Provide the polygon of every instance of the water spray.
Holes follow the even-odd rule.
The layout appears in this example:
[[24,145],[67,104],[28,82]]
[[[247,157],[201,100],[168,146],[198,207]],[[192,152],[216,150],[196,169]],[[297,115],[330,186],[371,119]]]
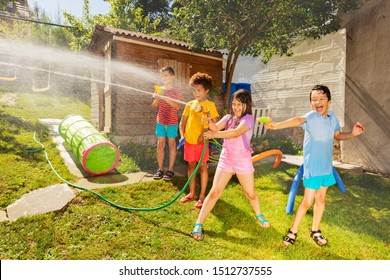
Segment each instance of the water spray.
[[[56,71],[51,71],[49,70],[36,67],[20,65],[16,64],[1,62],[0,61],[0,65],[10,66],[15,67],[24,68],[24,69],[40,71],[45,72],[50,72],[53,74],[59,75],[61,76],[74,78],[86,81],[90,81],[102,84],[107,84],[109,85],[127,89],[132,90],[143,93],[153,96],[154,92],[145,91],[140,89],[129,86],[113,83],[100,80],[88,77],[84,77],[67,73],[60,72]],[[186,105],[187,103],[182,101],[171,98],[164,95],[160,97],[163,99],[169,99],[170,101]]]

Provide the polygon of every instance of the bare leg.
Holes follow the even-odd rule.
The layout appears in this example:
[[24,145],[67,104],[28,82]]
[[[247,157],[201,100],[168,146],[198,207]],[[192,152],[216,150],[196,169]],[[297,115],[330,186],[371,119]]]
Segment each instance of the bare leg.
[[174,138],[168,138],[169,154],[169,165],[168,170],[173,171],[174,171],[174,166],[176,158],[177,153],[176,144],[176,139]]
[[[190,192],[188,196],[192,198],[196,197],[196,174],[195,174],[189,184]],[[188,162],[188,178],[191,176],[194,171],[196,167],[197,163],[196,161],[190,161],[192,162]]]
[[[292,232],[297,233],[298,231],[299,225],[306,214],[308,209],[312,206],[314,202],[314,198],[317,191],[312,189],[306,188],[305,188],[303,200],[302,200],[297,209],[296,215],[295,215],[292,227],[290,229]],[[295,240],[295,236],[292,234],[288,233],[287,236]],[[291,244],[285,241],[284,240],[285,245],[291,245]]]
[[[254,187],[254,174],[252,173],[250,174],[237,174],[237,177],[243,189],[245,194],[248,199],[255,214],[255,216],[258,216],[261,212],[259,199]],[[262,225],[262,227],[266,228],[270,228],[270,223],[265,221]]]
[[313,216],[312,231],[315,231],[319,229],[319,225],[321,221],[325,208],[326,197],[327,187],[322,187],[317,191],[315,195],[315,202],[313,210]]
[[[231,178],[233,174],[231,173],[225,172],[218,170],[217,170],[214,177],[213,181],[213,185],[210,191],[205,199],[197,220],[196,223],[203,224],[203,223],[208,215],[214,207],[218,199],[219,199],[223,192],[227,184]],[[193,234],[193,238],[200,240],[204,237],[203,236],[199,234]]]
[[[315,201],[313,211],[313,219],[311,231],[318,231],[319,229],[319,225],[321,221],[323,214],[325,210],[326,194],[328,188],[326,187],[322,187],[316,192],[315,197]],[[325,245],[327,244],[327,240],[325,238],[321,238],[316,241],[318,245]],[[313,238],[317,236],[318,237],[322,237],[320,233],[315,233],[314,235],[313,233]]]
[[157,156],[158,168],[159,170],[163,170],[164,157],[165,141],[165,137],[158,137],[157,146]]
[[199,197],[200,200],[204,201],[206,195],[206,191],[208,182],[208,170],[207,163],[202,162],[202,163],[200,166],[200,183],[201,187]]

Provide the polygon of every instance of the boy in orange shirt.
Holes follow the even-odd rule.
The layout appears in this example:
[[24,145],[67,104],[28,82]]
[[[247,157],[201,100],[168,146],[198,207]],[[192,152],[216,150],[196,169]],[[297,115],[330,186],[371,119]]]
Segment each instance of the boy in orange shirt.
[[[209,112],[209,116],[213,122],[217,122],[220,119],[214,102],[208,100],[207,96],[212,87],[212,77],[205,73],[198,72],[191,77],[189,83],[192,88],[195,99],[187,103],[180,122],[179,129],[181,140],[185,137],[184,148],[184,160],[188,162],[188,177],[190,177],[200,160],[202,154],[204,143],[204,135],[203,137],[204,125],[202,122],[202,117],[204,112]],[[186,203],[194,200],[198,200],[195,205],[196,208],[201,208],[206,195],[206,191],[208,180],[208,173],[207,162],[209,158],[209,151],[208,146],[199,169],[200,171],[200,183],[201,187],[198,199],[196,193],[196,177],[195,175],[189,184],[190,189],[190,193],[181,199],[181,203]]]

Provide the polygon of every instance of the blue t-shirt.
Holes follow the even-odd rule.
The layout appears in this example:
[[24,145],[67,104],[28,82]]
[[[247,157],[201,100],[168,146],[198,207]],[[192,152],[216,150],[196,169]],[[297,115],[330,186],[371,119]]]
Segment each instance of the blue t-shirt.
[[301,126],[305,131],[303,148],[304,152],[304,171],[303,178],[309,178],[315,176],[319,176],[328,175],[333,173],[332,166],[333,145],[334,137],[334,133],[340,129],[339,123],[333,111],[329,110],[328,113],[328,117],[323,116],[314,111],[307,113],[304,117],[307,121]]

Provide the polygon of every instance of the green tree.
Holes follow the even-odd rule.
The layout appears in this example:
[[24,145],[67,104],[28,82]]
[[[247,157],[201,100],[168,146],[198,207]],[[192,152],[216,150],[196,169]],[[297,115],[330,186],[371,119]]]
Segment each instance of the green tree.
[[[61,47],[68,46],[70,39],[69,34],[65,32],[63,27],[52,25],[52,21],[43,9],[38,6],[37,2],[33,2],[33,5],[29,7],[30,19],[22,20],[15,18],[14,19],[8,18],[7,21],[0,19],[0,33],[5,37],[10,39],[41,44]],[[58,26],[62,23],[58,22]]]
[[70,44],[72,50],[80,50],[86,47],[89,43],[96,25],[101,25],[133,31],[141,32],[149,34],[155,32],[160,21],[157,19],[153,21],[148,16],[144,16],[142,8],[138,6],[138,1],[134,0],[107,0],[111,6],[110,11],[105,15],[100,15],[90,16],[89,0],[84,0],[84,4],[82,17],[77,17],[69,13],[63,13],[67,23],[75,28],[68,30],[72,35],[72,41]]
[[5,6],[9,3],[11,2],[15,2],[17,0],[0,0],[0,10],[4,10]]
[[[358,7],[361,0],[206,0],[176,0],[184,6],[174,11],[175,19],[172,23],[171,36],[176,39],[183,40],[191,43],[194,49],[204,49],[209,48],[226,49],[228,54],[226,64],[226,92],[230,93],[230,85],[239,55],[260,56],[265,63],[274,55],[291,55],[291,48],[305,38],[318,38],[324,35],[338,30],[342,14]],[[225,94],[225,107],[229,106],[229,94]]]
[[141,7],[143,16],[148,16],[151,20],[153,22],[158,22],[157,30],[159,31],[163,31],[164,29],[169,27],[168,24],[169,20],[172,16],[171,11],[171,5],[173,1],[167,0],[138,0],[136,6],[137,7]]

